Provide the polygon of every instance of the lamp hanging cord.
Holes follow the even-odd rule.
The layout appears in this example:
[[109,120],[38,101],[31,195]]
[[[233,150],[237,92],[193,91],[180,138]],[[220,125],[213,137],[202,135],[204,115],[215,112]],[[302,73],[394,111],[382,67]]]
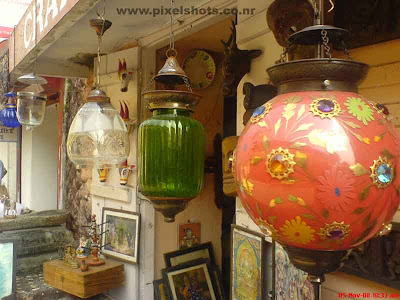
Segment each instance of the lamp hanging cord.
[[102,36],[104,32],[105,21],[106,5],[106,1],[104,0],[103,3],[104,4],[103,8],[103,12],[101,15],[97,10],[96,12],[98,17],[103,21],[102,23],[102,27],[99,35],[98,36],[98,43],[97,56],[98,64],[97,62],[96,79],[96,88],[99,88],[100,86],[100,74],[101,58],[100,54],[101,46]]
[[171,0],[171,5],[170,22],[170,43],[169,48],[171,49],[175,49],[175,41],[173,29],[173,23],[174,21],[172,12],[175,4],[175,1],[173,0]]

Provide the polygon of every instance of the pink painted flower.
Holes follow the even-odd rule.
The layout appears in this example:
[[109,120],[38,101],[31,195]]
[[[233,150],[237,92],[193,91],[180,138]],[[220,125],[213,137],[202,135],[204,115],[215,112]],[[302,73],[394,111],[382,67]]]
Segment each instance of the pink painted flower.
[[350,175],[346,174],[342,171],[338,170],[335,166],[332,170],[326,170],[324,176],[320,176],[317,178],[320,184],[317,189],[317,197],[328,210],[346,211],[352,201],[356,198],[356,194],[354,190],[354,186],[355,181]]

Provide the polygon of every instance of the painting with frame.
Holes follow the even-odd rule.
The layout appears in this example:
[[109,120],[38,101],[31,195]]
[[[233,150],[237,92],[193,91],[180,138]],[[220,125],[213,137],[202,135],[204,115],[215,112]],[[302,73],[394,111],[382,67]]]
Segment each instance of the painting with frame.
[[231,276],[230,299],[235,300],[239,300],[243,299],[250,300],[264,300],[264,275],[265,257],[264,253],[265,243],[265,238],[262,234],[249,230],[246,228],[232,224],[231,237]]
[[308,274],[298,269],[291,263],[288,255],[282,246],[278,243],[274,241],[274,245],[275,257],[274,261],[275,265],[275,287],[274,292],[276,300],[284,300],[288,299],[297,300],[315,300],[314,289],[313,285],[307,278]]
[[182,249],[164,254],[164,258],[165,262],[167,268],[175,266],[184,263],[194,260],[202,258],[209,259],[211,264],[213,265],[215,264],[213,247],[211,242],[209,242],[188,248]]
[[165,283],[163,279],[158,279],[153,282],[154,292],[154,300],[169,300],[169,298],[167,295],[166,290]]
[[178,227],[178,248],[181,249],[189,248],[201,244],[201,223],[197,222],[198,223],[192,223],[191,222],[184,224],[180,224]]
[[102,214],[102,232],[104,233],[102,236],[102,254],[128,263],[136,264],[138,263],[139,251],[140,224],[140,215],[135,212],[121,210],[103,207]]
[[0,299],[9,300],[16,300],[16,276],[17,260],[16,241],[11,239],[0,239]]
[[199,259],[193,261],[168,268],[162,270],[163,277],[165,284],[168,296],[170,300],[177,300],[196,299],[196,297],[206,300],[222,300],[218,288],[212,267],[208,259]]

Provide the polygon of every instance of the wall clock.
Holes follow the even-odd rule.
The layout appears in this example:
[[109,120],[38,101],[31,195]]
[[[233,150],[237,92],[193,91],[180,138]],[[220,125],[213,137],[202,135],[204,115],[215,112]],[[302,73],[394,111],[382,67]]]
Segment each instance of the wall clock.
[[207,52],[202,50],[194,50],[186,57],[183,63],[183,68],[185,72],[190,79],[191,87],[200,89],[208,87],[213,81],[215,77],[216,71],[216,65],[214,60],[211,55]]

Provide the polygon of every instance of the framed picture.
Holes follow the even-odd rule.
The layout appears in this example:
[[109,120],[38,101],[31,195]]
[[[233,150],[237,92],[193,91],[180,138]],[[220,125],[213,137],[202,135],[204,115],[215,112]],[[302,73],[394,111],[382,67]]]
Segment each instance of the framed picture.
[[221,300],[215,280],[214,273],[210,265],[209,260],[205,259],[201,259],[193,261],[173,267],[162,270],[163,278],[167,288],[167,293],[170,299],[171,300],[202,299],[200,300]]
[[103,207],[102,216],[102,232],[105,232],[102,236],[102,253],[106,256],[111,257],[125,262],[137,264],[138,262],[139,238],[140,232],[140,216],[138,213],[114,209]]
[[231,300],[238,300],[244,299],[253,300],[263,300],[264,282],[264,278],[263,274],[265,261],[264,256],[264,245],[265,241],[263,235],[232,224],[231,238],[232,242],[231,251],[232,251],[231,260]]
[[227,299],[225,295],[225,294],[222,282],[222,278],[221,273],[217,265],[211,265],[211,268],[213,272],[216,284],[216,287],[219,298],[224,300]]
[[16,245],[14,240],[0,240],[0,299],[12,300],[16,299],[16,262],[17,258],[16,253]]
[[160,280],[156,280],[153,282],[154,290],[154,300],[169,300],[166,293],[164,280],[162,279],[158,279]]
[[289,299],[296,300],[315,300],[314,289],[312,284],[307,278],[307,273],[304,272],[298,269],[290,262],[288,254],[286,252],[280,244],[274,241],[275,255],[275,300],[285,300]]
[[188,248],[167,253],[164,254],[164,258],[165,262],[167,268],[171,267],[194,260],[202,258],[210,260],[212,266],[215,264],[214,259],[214,254],[212,245],[211,241],[206,243],[202,244]]
[[178,249],[183,249],[192,247],[201,244],[201,223],[188,223],[186,224],[181,224],[179,225],[178,238]]

